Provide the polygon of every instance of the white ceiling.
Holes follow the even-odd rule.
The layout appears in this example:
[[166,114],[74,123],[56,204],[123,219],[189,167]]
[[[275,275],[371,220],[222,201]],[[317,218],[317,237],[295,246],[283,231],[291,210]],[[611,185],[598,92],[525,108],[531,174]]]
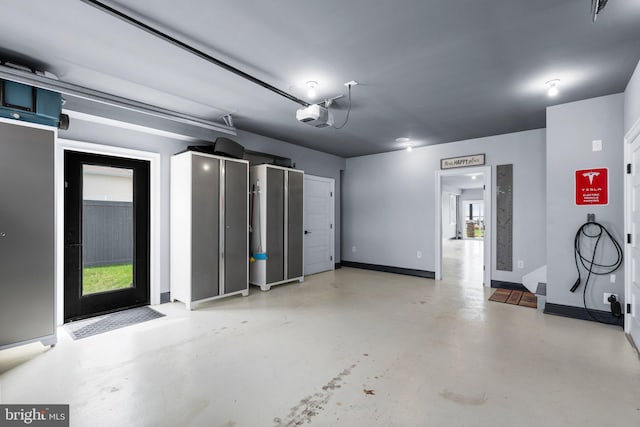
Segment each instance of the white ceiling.
[[[299,98],[307,98],[300,85],[309,80],[317,80],[320,98],[347,93],[343,83],[353,79],[361,83],[353,89],[353,107],[349,123],[343,130],[313,128],[295,121],[295,110],[301,106],[213,65],[78,0],[23,0],[6,5],[0,15],[0,55],[32,64],[55,73],[62,80],[215,121],[232,112],[236,127],[345,157],[402,149],[394,139],[408,136],[418,146],[545,127],[545,108],[552,103],[562,103],[623,91],[640,56],[640,0],[611,1],[595,23],[591,23],[589,0],[422,0],[276,1],[244,0],[240,1],[168,0],[104,1],[108,4]],[[556,78],[562,79],[560,97],[546,98],[544,82]],[[337,103],[336,122],[342,122],[346,104],[344,99]]]

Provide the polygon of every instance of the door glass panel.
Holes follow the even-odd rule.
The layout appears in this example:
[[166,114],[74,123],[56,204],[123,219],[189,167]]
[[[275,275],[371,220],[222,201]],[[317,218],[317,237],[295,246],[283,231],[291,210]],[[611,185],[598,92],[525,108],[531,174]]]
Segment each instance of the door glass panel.
[[133,287],[133,248],[134,244],[133,203],[133,169],[90,165],[84,164],[82,174],[83,201],[82,209],[82,295],[91,294]]

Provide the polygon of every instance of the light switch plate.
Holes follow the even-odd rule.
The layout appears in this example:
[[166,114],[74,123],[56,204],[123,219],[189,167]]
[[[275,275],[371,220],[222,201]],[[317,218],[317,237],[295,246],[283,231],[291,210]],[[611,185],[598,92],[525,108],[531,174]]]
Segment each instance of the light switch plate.
[[602,140],[593,140],[592,143],[592,151],[596,152],[597,151],[602,151],[603,146],[602,145]]

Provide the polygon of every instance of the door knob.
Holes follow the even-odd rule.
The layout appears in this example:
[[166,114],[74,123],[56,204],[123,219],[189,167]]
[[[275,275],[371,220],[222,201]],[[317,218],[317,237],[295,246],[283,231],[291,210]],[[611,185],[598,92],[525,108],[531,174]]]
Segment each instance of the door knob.
[[311,234],[311,232],[307,230],[304,230],[304,234],[306,235],[307,234]]

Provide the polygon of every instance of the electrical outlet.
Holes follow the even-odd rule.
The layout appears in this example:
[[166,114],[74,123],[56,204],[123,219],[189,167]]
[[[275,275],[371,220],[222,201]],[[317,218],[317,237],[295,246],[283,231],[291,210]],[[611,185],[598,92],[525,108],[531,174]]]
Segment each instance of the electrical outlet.
[[610,303],[608,300],[608,299],[611,295],[615,296],[616,300],[619,301],[620,301],[618,295],[619,294],[611,293],[606,293],[605,291],[603,299],[603,303],[607,305],[610,305]]
[[422,257],[422,253],[421,251],[417,251],[417,255],[416,255],[418,259],[421,259]]
[[517,262],[517,266],[519,269],[523,269],[524,267],[524,261],[522,260],[518,260]]
[[610,281],[611,283],[615,283],[616,281],[616,275],[614,274],[610,274]]
[[602,151],[602,140],[593,140],[592,143],[592,151]]
[[352,252],[355,253],[356,251],[356,246],[352,246]]

